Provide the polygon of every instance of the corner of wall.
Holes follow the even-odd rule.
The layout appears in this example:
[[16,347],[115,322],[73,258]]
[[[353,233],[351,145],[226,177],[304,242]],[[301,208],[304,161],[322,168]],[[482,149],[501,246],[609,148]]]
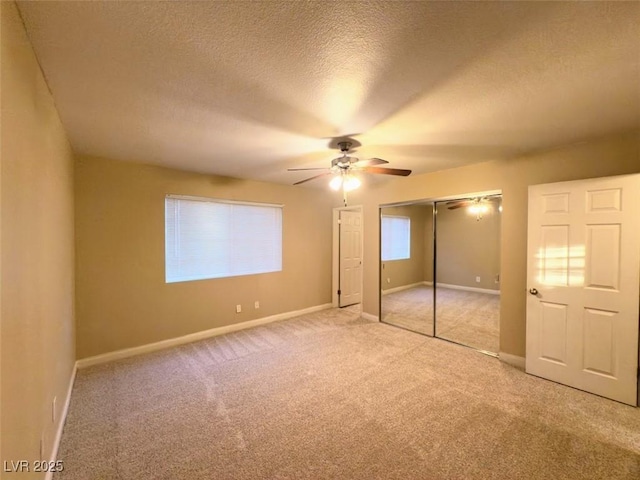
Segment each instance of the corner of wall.
[[0,300],[2,304],[0,329],[1,375],[0,420],[2,424],[2,433],[0,461],[46,459],[55,454],[73,381],[75,356],[74,270],[73,155],[53,99],[30,42],[16,2],[0,2],[1,39],[1,97],[0,192],[0,229],[3,233],[0,254]]

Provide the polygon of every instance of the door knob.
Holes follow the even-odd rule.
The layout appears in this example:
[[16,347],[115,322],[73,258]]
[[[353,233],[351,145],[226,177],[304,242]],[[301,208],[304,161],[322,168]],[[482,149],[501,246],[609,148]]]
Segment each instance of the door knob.
[[535,288],[531,288],[529,291],[530,294],[532,295],[536,295],[538,294],[538,290]]

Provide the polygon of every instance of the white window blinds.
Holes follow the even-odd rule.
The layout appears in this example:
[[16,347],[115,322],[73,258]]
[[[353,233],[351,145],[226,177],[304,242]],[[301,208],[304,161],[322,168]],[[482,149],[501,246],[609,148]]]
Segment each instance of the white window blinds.
[[282,271],[282,206],[277,205],[228,202],[204,198],[168,196],[165,200],[165,261],[166,283]]
[[410,259],[410,219],[407,217],[393,216],[381,216],[381,257],[383,261]]

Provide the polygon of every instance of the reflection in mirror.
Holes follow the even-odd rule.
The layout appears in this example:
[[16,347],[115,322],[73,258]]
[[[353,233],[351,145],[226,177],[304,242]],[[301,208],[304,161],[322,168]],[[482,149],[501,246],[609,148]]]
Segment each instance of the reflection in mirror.
[[380,276],[381,282],[381,318],[383,322],[424,334],[434,336],[433,304],[433,204],[421,204],[386,207],[380,208],[381,248]]
[[491,353],[499,353],[500,264],[501,195],[472,200],[436,202],[436,336],[445,339]]

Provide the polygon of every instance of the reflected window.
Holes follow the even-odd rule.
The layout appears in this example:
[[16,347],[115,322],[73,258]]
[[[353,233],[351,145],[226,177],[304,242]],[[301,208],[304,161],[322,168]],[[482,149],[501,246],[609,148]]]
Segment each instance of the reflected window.
[[381,215],[381,255],[382,261],[401,260],[410,258],[410,217],[395,216]]

